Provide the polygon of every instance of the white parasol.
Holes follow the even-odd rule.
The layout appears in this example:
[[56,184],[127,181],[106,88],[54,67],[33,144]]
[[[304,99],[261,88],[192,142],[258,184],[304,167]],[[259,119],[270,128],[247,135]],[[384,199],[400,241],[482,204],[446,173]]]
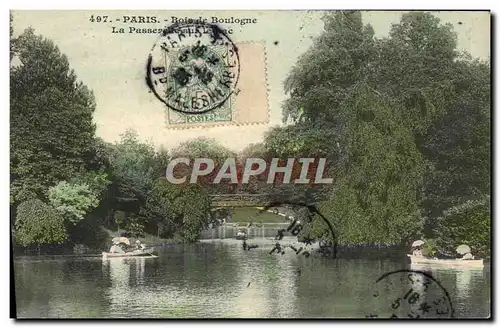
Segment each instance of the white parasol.
[[456,252],[461,255],[466,254],[471,252],[471,248],[467,245],[463,244],[461,245],[460,245],[456,248]]
[[112,239],[113,244],[118,244],[123,243],[127,245],[130,245],[130,242],[128,238],[124,237],[116,237]]
[[426,243],[422,240],[418,240],[412,243],[412,247],[417,247],[422,245]]

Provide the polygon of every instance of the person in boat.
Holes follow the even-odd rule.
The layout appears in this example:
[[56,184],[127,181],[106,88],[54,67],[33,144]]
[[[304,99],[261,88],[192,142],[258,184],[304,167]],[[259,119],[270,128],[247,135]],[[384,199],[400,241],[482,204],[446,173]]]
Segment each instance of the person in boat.
[[413,250],[412,255],[415,256],[423,257],[424,256],[423,254],[423,250],[421,246],[416,246],[418,247],[414,247]]
[[475,257],[469,252],[469,253],[464,254],[462,258],[460,259],[467,260],[474,260]]
[[125,252],[120,245],[112,245],[110,249],[109,253],[125,253]]
[[137,240],[136,242],[136,246],[137,250],[144,250],[146,248],[144,244],[142,244],[140,240]]

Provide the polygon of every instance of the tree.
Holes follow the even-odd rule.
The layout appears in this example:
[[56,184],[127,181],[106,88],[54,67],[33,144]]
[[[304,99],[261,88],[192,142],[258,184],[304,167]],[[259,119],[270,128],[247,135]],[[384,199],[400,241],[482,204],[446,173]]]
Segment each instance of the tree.
[[437,238],[436,242],[438,247],[445,251],[454,253],[457,246],[465,244],[471,247],[474,254],[480,257],[489,257],[491,246],[490,232],[491,220],[490,197],[482,197],[481,199],[471,200],[451,208],[444,212],[444,215],[437,220],[436,232]]
[[48,195],[49,200],[52,206],[57,209],[70,224],[75,225],[80,221],[92,210],[97,207],[105,190],[109,184],[106,173],[87,172],[78,175],[72,178],[69,183],[65,181],[61,181],[55,186],[49,188]]
[[138,214],[145,203],[149,193],[155,182],[155,180],[161,177],[158,167],[158,156],[153,145],[149,143],[143,143],[139,141],[137,133],[132,130],[127,130],[122,136],[118,143],[109,146],[109,164],[112,174],[111,178],[113,185],[111,186],[114,191],[114,196],[113,198],[116,202],[110,212],[117,210],[124,211],[125,216],[118,226],[123,227],[127,226],[129,213]]
[[445,112],[447,101],[450,99],[454,75],[452,73],[454,62],[457,57],[456,46],[456,36],[450,24],[441,25],[439,19],[430,13],[413,12],[403,14],[400,23],[393,24],[389,33],[389,37],[377,40],[376,46],[378,54],[372,65],[368,78],[372,86],[376,86],[378,91],[388,94],[392,98],[400,102],[404,120],[412,124],[413,131],[423,133],[433,121],[438,118]]
[[31,245],[33,244],[38,246],[46,244],[62,244],[66,239],[66,232],[64,224],[64,220],[60,213],[54,208],[37,199],[33,199],[22,202],[18,207],[15,228],[15,238],[21,245]]
[[165,180],[158,180],[153,188],[150,196],[147,202],[146,211],[157,224],[163,224],[166,228],[165,233],[170,235],[177,234],[181,236],[185,242],[190,242],[196,241],[202,229],[207,226],[210,218],[211,200],[209,195],[205,189],[199,185],[195,184],[179,185],[174,185]]
[[76,78],[74,71],[70,69],[68,60],[53,42],[40,36],[35,35],[33,29],[27,29],[24,33],[11,41],[15,45],[14,54],[20,64],[10,66],[10,105],[11,193],[16,204],[31,198],[46,199],[46,190],[60,181],[67,180],[75,173],[84,170],[86,164],[84,158],[91,154],[95,129],[92,119],[95,103],[92,92]]
[[433,169],[426,174],[423,195],[423,204],[424,213],[427,217],[427,232],[431,234],[436,222],[436,218],[442,216],[443,212],[450,207],[460,205],[466,201],[490,194],[491,158],[490,141],[491,137],[490,128],[491,121],[490,108],[490,69],[489,64],[474,60],[464,60],[455,62],[454,96],[451,101],[447,111],[440,119],[433,123],[422,138],[420,146],[422,152],[433,165]]
[[363,25],[360,11],[338,11],[326,14],[323,18],[324,24],[324,32],[316,39],[311,47],[298,61],[285,81],[285,92],[290,94],[283,107],[283,121],[290,119],[295,122],[308,122],[320,128],[323,126],[336,127],[338,132],[341,132],[342,124],[342,113],[338,112],[339,108],[350,88],[358,82],[363,79],[374,55],[374,32],[372,27]]
[[[314,42],[310,49],[303,55],[299,59],[287,77],[284,84],[285,93],[290,94],[283,106],[283,122],[291,121],[294,125],[272,129],[266,134],[265,141],[266,148],[273,156],[284,157],[326,157],[330,166],[341,167],[345,161],[343,145],[340,141],[346,132],[347,124],[347,114],[343,108],[343,103],[349,98],[353,88],[359,83],[367,79],[368,74],[372,68],[372,63],[376,57],[376,51],[373,27],[369,25],[363,25],[360,11],[338,11],[323,15],[324,31]],[[318,193],[325,194],[324,189]]]
[[329,199],[320,201],[322,210],[335,226],[343,243],[398,244],[419,234],[424,216],[428,218],[426,222],[427,234],[435,227],[436,219],[446,208],[489,193],[489,137],[490,77],[488,64],[471,60],[456,51],[456,36],[450,24],[441,24],[438,18],[429,13],[413,12],[402,15],[401,22],[392,25],[388,37],[377,39],[369,25],[364,26],[359,12],[336,12],[324,16],[325,29],[312,46],[298,61],[285,81],[285,91],[290,95],[283,107],[283,122],[291,121],[294,125],[275,129],[266,135],[265,143],[268,150],[279,156],[290,156],[320,153],[332,161],[328,176],[334,178],[333,186],[321,193]]
[[[239,169],[238,174],[238,178],[240,182],[241,180],[246,163],[248,158],[257,158],[265,160],[268,165],[270,164],[272,156],[269,154],[264,144],[265,143],[258,143],[256,144],[251,144],[246,147],[238,154],[238,158],[237,163]],[[268,192],[267,176],[268,170],[267,166],[266,169],[262,174],[255,176],[250,176],[247,184],[240,184],[237,189],[238,193],[264,193]],[[222,213],[225,211],[218,211],[214,214]],[[223,214],[224,218],[226,216]]]
[[200,137],[180,143],[177,147],[172,150],[171,153],[172,158],[185,157],[192,159],[199,158],[210,158],[214,160],[219,159],[223,161],[229,157],[233,157],[236,155],[235,152],[223,146],[219,142],[212,138]]
[[262,143],[253,143],[247,146],[240,152],[239,157],[243,162],[248,158],[267,158],[268,154],[265,145]]
[[138,215],[132,214],[128,220],[127,221],[126,230],[129,234],[135,238],[143,237],[144,235],[145,228],[144,224],[144,220],[140,217]]
[[13,58],[16,50],[15,47],[15,42],[12,41],[13,37],[13,24],[12,26],[13,19],[12,12],[10,12],[9,15],[9,24],[10,42],[10,60],[11,62]]
[[[360,84],[353,92],[352,99],[345,103],[345,110],[349,113],[348,132],[342,141],[346,149],[348,164],[341,168],[335,168],[333,174],[337,179],[329,200],[320,203],[321,212],[327,217],[333,220],[340,241],[347,244],[398,245],[404,242],[420,229],[422,223],[419,215],[418,196],[424,170],[423,158],[414,144],[412,132],[408,124],[403,123],[398,106],[386,96],[380,94],[365,84]],[[371,114],[366,116],[365,110],[370,107]]]
[[[219,142],[212,138],[199,137],[195,139],[183,142],[171,151],[172,158],[186,158],[190,159],[189,169],[193,169],[194,160],[198,158],[210,158],[214,163],[214,170],[210,173],[204,176],[199,177],[198,182],[203,185],[205,189],[209,191],[209,193],[235,193],[237,188],[237,184],[232,184],[226,180],[221,180],[220,184],[212,184],[217,174],[227,158],[236,158],[236,153],[220,144]],[[185,166],[178,165],[174,170],[174,174],[176,175],[184,176],[192,172]]]
[[265,148],[270,157],[286,158],[291,157],[299,158],[304,157],[326,157],[333,158],[339,149],[336,143],[332,143],[332,139],[327,138],[338,138],[338,135],[331,132],[331,129],[312,128],[310,125],[306,126],[300,125],[294,125],[282,127],[275,127],[266,132],[265,139]]
[[[169,152],[161,148],[157,151],[152,144],[140,142],[136,131],[128,130],[122,136],[120,141],[111,147],[109,161],[113,174],[113,182],[118,188],[118,202],[115,214],[115,223],[134,235],[140,235],[145,232],[157,234],[162,230],[162,236],[170,237],[176,234],[181,236],[185,241],[190,242],[196,240],[207,219],[210,212],[210,199],[207,192],[198,185],[173,185],[163,179],[170,156]],[[219,147],[213,143],[204,141],[198,142],[189,142],[181,144],[176,150],[172,151],[173,155],[184,156],[195,156],[215,150],[219,154],[228,154],[224,147]]]
[[84,216],[90,208],[97,206],[99,200],[92,193],[88,185],[84,184],[70,184],[65,181],[62,181],[54,187],[49,188],[49,199],[51,203],[71,224],[75,224],[84,218]]
[[121,137],[120,141],[116,144],[112,146],[109,162],[115,179],[119,181],[125,193],[127,186],[133,188],[129,192],[134,193],[135,191],[142,192],[150,189],[155,179],[161,177],[155,175],[155,158],[156,152],[154,146],[149,143],[141,143],[138,138],[138,134],[134,130],[128,129]]
[[89,171],[80,173],[71,178],[69,181],[70,184],[83,184],[87,185],[90,190],[95,197],[95,198],[100,199],[106,191],[110,183],[109,178],[109,174],[102,168],[98,171]]

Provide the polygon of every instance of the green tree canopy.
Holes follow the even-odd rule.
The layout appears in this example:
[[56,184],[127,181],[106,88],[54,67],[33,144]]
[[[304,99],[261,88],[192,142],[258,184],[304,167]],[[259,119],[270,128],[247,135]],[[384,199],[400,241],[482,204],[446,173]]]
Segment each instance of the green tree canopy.
[[422,217],[427,217],[426,234],[436,225],[436,218],[447,208],[478,196],[489,194],[490,161],[489,146],[490,64],[471,59],[456,50],[457,38],[451,24],[441,24],[440,20],[430,13],[414,12],[403,14],[399,23],[393,24],[387,37],[375,38],[371,26],[363,24],[361,12],[338,11],[324,15],[324,30],[305,54],[300,57],[285,81],[285,91],[290,95],[283,105],[283,121],[293,125],[273,129],[266,136],[264,143],[268,151],[281,156],[319,154],[332,160],[329,176],[334,178],[333,188],[321,194],[328,199],[320,203],[337,228],[342,242],[349,244],[398,244],[419,233],[422,227]]
[[112,145],[108,145],[108,152],[109,164],[112,174],[112,179],[117,189],[117,193],[118,201],[122,203],[133,202],[131,203],[144,202],[149,191],[153,186],[156,180],[165,175],[166,165],[169,158],[168,152],[161,148],[158,152],[150,142],[141,142],[136,131],[130,129],[120,136],[120,141]]
[[444,210],[480,196],[490,194],[491,160],[490,142],[491,138],[490,127],[491,122],[490,105],[490,65],[476,60],[468,60],[464,59],[455,63],[454,97],[450,100],[450,104],[445,114],[433,123],[423,136],[419,140],[421,151],[433,165],[433,169],[427,172],[424,186],[423,205],[424,214],[428,217],[428,225],[431,229],[435,218],[441,216]]
[[96,174],[92,172],[73,179],[72,184],[65,181],[59,182],[56,186],[49,188],[48,194],[51,205],[62,214],[64,218],[73,225],[84,219],[85,215],[98,206],[100,200],[103,192],[106,188],[109,182],[106,178],[106,173]]
[[206,227],[210,218],[211,200],[207,191],[198,184],[174,185],[165,180],[159,180],[155,185],[147,201],[146,212],[159,223],[162,222],[168,227],[166,233],[175,233],[185,241],[190,242],[196,241],[202,228]]
[[490,197],[485,196],[479,199],[467,201],[446,211],[443,216],[438,219],[438,223],[436,228],[437,242],[437,246],[442,250],[454,253],[456,247],[462,244],[469,245],[472,249],[473,253],[481,257],[489,257],[491,246],[491,220]]
[[[332,168],[336,181],[329,200],[319,203],[325,216],[333,219],[341,242],[352,244],[396,245],[411,237],[412,232],[418,231],[422,223],[418,210],[418,192],[424,172],[423,158],[414,144],[411,129],[402,122],[399,107],[386,96],[381,95],[364,84],[360,84],[354,91],[351,100],[344,105],[349,114],[349,130],[342,141],[346,149],[347,165],[340,168],[336,167]],[[366,108],[370,108],[372,114],[366,119],[364,115]]]
[[63,216],[54,208],[37,199],[33,199],[22,202],[18,207],[15,225],[15,238],[19,244],[26,245],[61,244],[67,239]]
[[342,114],[339,110],[340,105],[344,100],[350,88],[364,78],[368,66],[374,54],[374,32],[371,26],[363,26],[360,11],[338,11],[323,16],[324,26],[324,31],[314,42],[313,46],[303,55],[299,59],[297,63],[293,68],[285,81],[285,92],[290,94],[283,107],[283,121],[290,119],[295,122],[306,121],[320,128],[325,125],[330,127],[335,126],[339,133],[342,126]]
[[53,42],[40,36],[35,35],[33,29],[28,29],[11,41],[15,44],[14,55],[17,59],[18,65],[11,65],[10,74],[10,92],[11,192],[17,205],[24,200],[34,198],[46,199],[46,189],[63,180],[68,180],[74,173],[84,170],[86,164],[85,158],[91,157],[95,127],[92,121],[95,104],[92,92],[76,78],[74,71],[70,69],[68,60]]
[[186,141],[181,143],[175,148],[171,152],[172,158],[182,157],[186,157],[191,159],[198,158],[203,158],[220,159],[223,161],[229,157],[235,157],[236,153],[220,144],[218,141],[212,138],[203,137],[199,137],[194,139]]

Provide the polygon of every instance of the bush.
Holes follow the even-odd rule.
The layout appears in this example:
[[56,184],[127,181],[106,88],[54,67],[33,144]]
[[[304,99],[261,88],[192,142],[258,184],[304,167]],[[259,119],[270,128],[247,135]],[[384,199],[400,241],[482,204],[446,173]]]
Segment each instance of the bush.
[[71,184],[61,180],[56,186],[50,188],[48,193],[51,204],[67,219],[73,224],[76,224],[82,220],[87,213],[98,205],[99,201],[95,192],[86,184]]
[[454,252],[456,247],[461,244],[465,244],[470,246],[474,255],[485,258],[490,256],[490,251],[491,247],[490,238],[491,214],[490,209],[490,197],[487,196],[479,200],[470,200],[460,205],[453,207],[446,211],[443,216],[438,219],[437,227],[435,231],[438,237],[436,241],[439,247],[444,250],[450,252]]
[[61,244],[66,240],[67,236],[66,230],[64,224],[64,219],[60,213],[54,208],[38,199],[31,199],[21,203],[17,209],[17,214],[15,224],[15,240],[24,246],[33,244],[37,245],[48,244]]
[[131,215],[133,216],[129,219],[125,228],[130,237],[138,238],[139,237],[144,237],[144,225],[141,221],[141,218],[135,215]]
[[81,221],[74,226],[69,224],[68,229],[68,238],[72,244],[80,244],[85,246],[92,250],[99,250],[106,247],[109,242],[109,235],[100,225],[96,217],[90,215],[89,217]]

